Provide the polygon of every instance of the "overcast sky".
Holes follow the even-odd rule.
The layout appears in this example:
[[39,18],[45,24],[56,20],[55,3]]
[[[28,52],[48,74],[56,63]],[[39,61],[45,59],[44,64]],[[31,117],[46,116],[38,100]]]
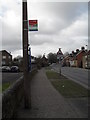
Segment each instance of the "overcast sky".
[[[29,38],[29,43],[31,47],[31,54],[34,56],[42,55],[45,53],[46,55],[51,52],[56,53],[58,50],[58,48],[62,48],[63,53],[68,52],[74,51],[78,48],[79,49],[82,47],[80,46],[84,46],[88,44],[88,3],[86,2],[32,2],[29,0],[28,1],[28,17],[29,21],[31,18],[32,20],[37,19],[38,21],[38,31],[30,32],[28,32]],[[18,55],[22,55],[22,4],[21,0],[2,0],[2,2],[0,4],[0,26],[2,26],[2,31],[0,28],[0,35],[2,32],[2,46],[0,46],[0,50],[3,49],[7,50],[7,51],[11,52],[14,57]],[[1,34],[0,36],[0,43],[1,41]]]

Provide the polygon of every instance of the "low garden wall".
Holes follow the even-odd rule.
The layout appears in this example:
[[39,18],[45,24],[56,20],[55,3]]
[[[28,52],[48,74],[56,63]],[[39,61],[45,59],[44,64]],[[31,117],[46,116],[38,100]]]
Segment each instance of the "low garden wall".
[[[11,118],[13,118],[15,114],[17,111],[18,106],[19,106],[21,101],[22,101],[24,94],[24,82],[23,75],[21,78],[17,80],[14,84],[3,93],[2,98],[2,119]],[[30,81],[36,72],[35,68],[34,70],[30,72],[29,77]]]
[[17,107],[19,104],[22,98],[24,93],[24,89],[23,84],[24,80],[23,77],[19,79],[12,85],[12,86],[3,93],[2,98],[2,116],[3,120],[5,118],[12,118],[14,115],[16,111]]

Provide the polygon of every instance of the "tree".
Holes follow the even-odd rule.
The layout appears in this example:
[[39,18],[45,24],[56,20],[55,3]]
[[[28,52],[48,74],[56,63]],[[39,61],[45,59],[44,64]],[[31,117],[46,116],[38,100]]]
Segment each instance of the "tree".
[[49,53],[47,57],[48,57],[48,58],[49,63],[53,64],[51,63],[56,63],[57,61],[57,54],[55,53]]
[[84,51],[85,49],[84,45],[83,47],[82,45],[81,50]]
[[79,53],[79,49],[76,49],[76,53]]
[[64,57],[68,56],[69,54],[70,53],[66,52],[64,53]]
[[39,68],[40,70],[42,61],[42,56],[40,54],[36,59],[37,68]]

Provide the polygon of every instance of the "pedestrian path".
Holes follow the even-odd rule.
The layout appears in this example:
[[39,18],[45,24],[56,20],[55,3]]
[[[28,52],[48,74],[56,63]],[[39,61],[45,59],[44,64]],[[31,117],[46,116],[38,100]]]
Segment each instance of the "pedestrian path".
[[42,70],[39,70],[37,74],[34,77],[31,82],[31,100],[32,108],[28,110],[26,110],[22,107],[19,109],[18,114],[18,118],[81,118],[80,113],[78,113],[78,112],[74,110],[74,108],[69,105],[66,101],[65,98],[62,97],[59,92],[55,89],[47,78],[47,77],[45,73],[45,69],[40,69]]

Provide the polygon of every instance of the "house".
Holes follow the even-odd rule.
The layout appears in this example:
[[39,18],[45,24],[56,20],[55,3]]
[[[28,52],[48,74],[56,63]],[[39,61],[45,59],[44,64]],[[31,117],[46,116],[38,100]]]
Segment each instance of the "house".
[[76,52],[72,51],[72,53],[70,55],[70,60],[69,58],[70,66],[73,67],[77,67],[77,60],[76,56],[79,52],[79,49],[76,49]]
[[0,50],[0,65],[3,65],[1,66],[6,65],[11,65],[12,60],[12,56],[11,53],[7,52],[6,50],[2,50],[1,52]]
[[84,47],[82,47],[78,54],[76,56],[77,63],[77,67],[82,68],[83,68],[83,56],[87,55],[86,54],[86,49],[85,51]]
[[87,66],[90,70],[90,49],[88,52],[88,55],[87,58],[88,56],[87,61]]
[[82,47],[81,46],[81,50],[77,49],[76,48],[76,52],[72,51],[73,52],[65,56],[64,57],[64,58],[62,62],[62,65],[65,66],[75,67],[84,68],[90,68],[90,50],[88,51],[84,49],[86,48]]
[[77,66],[76,53],[77,52],[72,51],[72,53],[65,56],[63,60],[63,66],[65,66],[76,67]]
[[69,63],[70,56],[68,55],[64,57],[62,61],[62,66],[70,66],[70,61]]
[[88,51],[86,51],[86,53],[83,57],[83,68],[90,68],[90,50]]

